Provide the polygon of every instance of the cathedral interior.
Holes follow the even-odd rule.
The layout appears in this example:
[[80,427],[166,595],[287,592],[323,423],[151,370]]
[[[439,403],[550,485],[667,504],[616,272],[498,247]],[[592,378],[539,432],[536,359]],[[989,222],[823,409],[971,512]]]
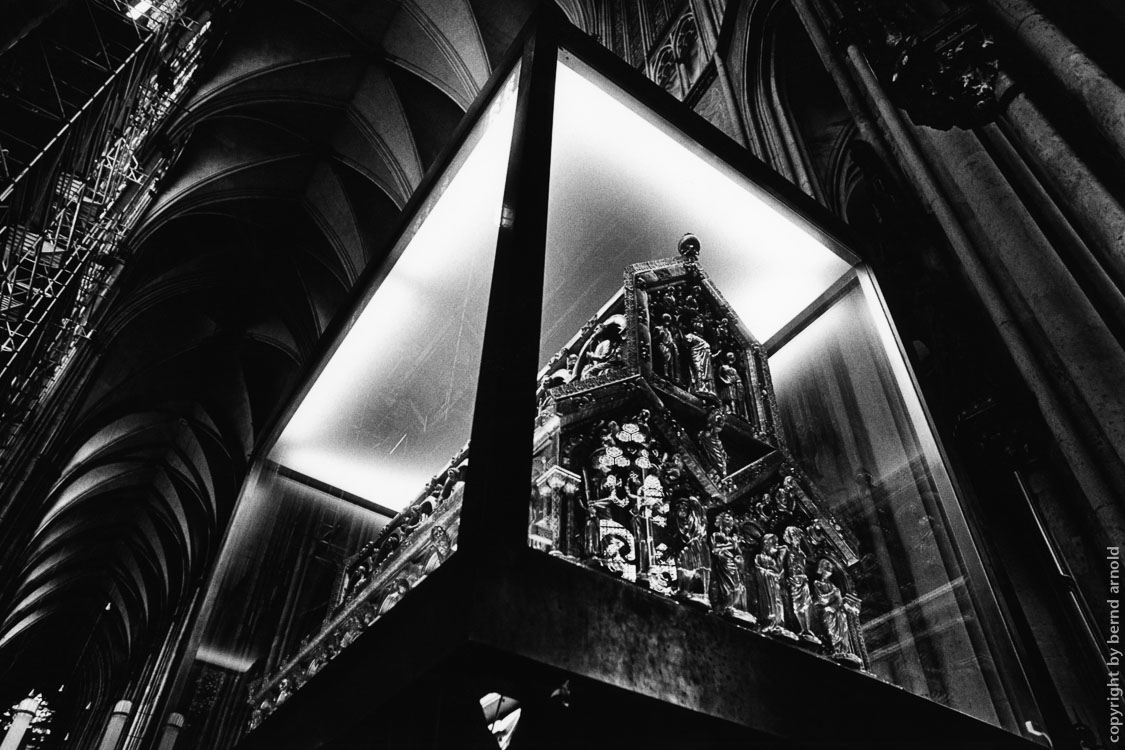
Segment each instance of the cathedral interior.
[[1109,748],[1122,738],[1120,547],[1125,541],[1125,126],[1125,5],[1102,0],[6,0],[0,21],[0,749],[421,748]]

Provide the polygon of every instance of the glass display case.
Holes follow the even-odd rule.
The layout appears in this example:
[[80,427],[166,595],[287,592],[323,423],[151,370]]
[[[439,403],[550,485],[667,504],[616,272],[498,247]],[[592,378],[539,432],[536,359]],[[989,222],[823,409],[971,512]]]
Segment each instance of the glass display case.
[[[400,623],[432,596],[420,629],[459,628],[466,642],[611,685],[752,728],[763,735],[809,741],[823,732],[852,743],[867,735],[843,696],[907,707],[881,729],[899,738],[916,714],[941,725],[934,702],[980,720],[951,719],[943,731],[1019,733],[1037,711],[941,450],[874,280],[833,218],[682,106],[554,19],[529,34],[520,62],[496,73],[455,147],[433,171],[392,251],[370,271],[319,365],[253,464],[209,587],[182,676],[185,696],[209,718],[190,730],[196,743],[221,748],[248,731],[249,747],[299,730],[309,688],[366,706],[383,687],[329,686],[328,666],[360,651],[376,661],[406,647],[379,635],[393,609]],[[823,703],[821,729],[792,720],[810,682],[838,695]]]
[[226,704],[223,711],[203,711],[207,719],[186,729],[189,739],[201,747],[223,747],[280,706],[455,551],[468,462],[466,444],[474,414],[483,338],[519,76],[518,66],[494,86],[494,96],[430,182],[393,248],[361,284],[361,295],[344,315],[327,351],[255,465],[243,489],[204,603],[192,670],[193,703]]
[[577,57],[563,51],[558,64],[550,174],[536,459],[537,485],[529,537],[532,546],[633,582],[657,593],[702,604],[745,626],[1013,731],[1022,729],[1017,702],[1027,690],[1001,673],[1015,661],[1003,631],[990,637],[986,624],[999,624],[995,604],[934,435],[872,277],[851,251],[719,158],[701,148]]

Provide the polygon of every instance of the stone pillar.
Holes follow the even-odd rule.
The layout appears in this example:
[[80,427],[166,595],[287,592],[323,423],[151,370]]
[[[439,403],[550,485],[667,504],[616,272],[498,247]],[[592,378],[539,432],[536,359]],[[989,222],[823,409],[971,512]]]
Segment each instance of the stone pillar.
[[20,750],[24,737],[39,706],[39,700],[32,697],[22,699],[13,712],[12,722],[0,746],[0,750]]
[[124,727],[132,708],[132,701],[122,700],[116,703],[112,711],[100,744],[97,750],[117,750],[121,743]]
[[996,88],[996,95],[1003,105],[1002,116],[1007,127],[1019,140],[1040,169],[1042,177],[1052,190],[1054,198],[1064,206],[1088,241],[1098,261],[1120,290],[1125,291],[1125,211],[1087,166],[1074,152],[1031,100],[1022,92],[1012,93],[1013,82],[1002,73]]
[[1034,58],[1047,68],[1073,98],[1083,106],[1092,123],[1121,156],[1125,158],[1125,92],[1109,76],[1027,0],[987,0],[986,4],[992,16],[1015,37]]
[[185,722],[183,715],[179,713],[174,712],[169,714],[163,729],[157,750],[173,750],[175,744],[179,734],[183,727]]
[[[1121,457],[1106,438],[1124,439],[1125,423],[1121,419],[1122,404],[1116,392],[1108,390],[1114,369],[1105,369],[1109,360],[1120,360],[1121,353],[1104,340],[1104,327],[1096,323],[1096,348],[1105,348],[1106,357],[1080,355],[1077,360],[1064,361],[1052,347],[1060,342],[1081,349],[1087,340],[1082,325],[1060,332],[1059,323],[1072,322],[1078,311],[1069,311],[1070,303],[1060,298],[1058,285],[1049,290],[1036,291],[1038,282],[1051,278],[1049,274],[1033,280],[1024,293],[1051,296],[1051,307],[1062,306],[1062,320],[1048,321],[1049,330],[1039,329],[1019,293],[1013,296],[1010,276],[1006,285],[984,261],[968,228],[946,195],[952,195],[934,173],[929,164],[955,161],[957,157],[931,151],[924,157],[915,136],[926,132],[910,130],[883,90],[859,48],[854,43],[847,46],[845,60],[861,88],[905,174],[943,230],[969,284],[978,297],[1038,405],[1047,424],[1082,487],[1093,515],[1100,523],[1099,542],[1125,536],[1125,518],[1116,489],[1123,484]],[[1020,249],[1011,247],[1011,238],[1000,232],[997,240],[1014,254],[1015,269],[1026,277],[1028,268],[1021,269]],[[989,249],[991,239],[976,231],[977,238]],[[988,189],[976,185],[967,189],[973,194]],[[955,133],[946,135],[954,142],[965,135]],[[1090,389],[1083,381],[1091,379],[1100,381]],[[1079,296],[1084,313],[1090,302]],[[1024,303],[1021,310],[1014,310],[1012,304]],[[1075,400],[1086,403],[1075,410]],[[1069,379],[1076,367],[1078,379]]]
[[[1012,312],[1012,322],[1027,338],[1032,361],[1023,374],[1085,493],[1097,528],[1090,529],[1099,547],[1125,537],[1125,510],[1115,489],[1125,484],[1125,405],[1116,375],[1125,369],[1125,353],[1002,173],[974,135],[960,130],[942,131],[918,130],[917,137],[947,195],[956,196],[953,202],[1005,306]],[[1067,431],[1057,431],[1050,412],[1054,402],[1061,406],[1059,418],[1069,424]]]

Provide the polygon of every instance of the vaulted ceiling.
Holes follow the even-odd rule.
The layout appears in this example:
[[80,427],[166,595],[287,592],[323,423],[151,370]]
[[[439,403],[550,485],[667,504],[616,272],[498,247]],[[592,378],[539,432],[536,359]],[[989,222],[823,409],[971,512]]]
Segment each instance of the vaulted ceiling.
[[131,255],[96,340],[97,352],[66,427],[62,456],[40,468],[40,487],[49,487],[20,541],[22,566],[0,584],[0,683],[19,693],[85,682],[84,701],[123,689],[123,675],[189,600],[217,547],[247,465],[247,457],[364,268],[385,251],[403,206],[536,4],[530,0],[248,0],[235,17],[229,37],[168,133],[186,147],[129,243]]

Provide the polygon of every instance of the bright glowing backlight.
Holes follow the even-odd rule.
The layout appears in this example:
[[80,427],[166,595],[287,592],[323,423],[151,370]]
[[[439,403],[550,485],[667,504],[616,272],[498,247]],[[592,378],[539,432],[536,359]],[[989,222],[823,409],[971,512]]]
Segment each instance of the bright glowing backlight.
[[755,185],[716,158],[688,145],[685,137],[651,115],[641,115],[639,105],[577,61],[559,63],[552,161],[543,358],[556,351],[621,284],[622,267],[641,261],[675,256],[678,239],[689,230],[703,241],[701,263],[759,341],[769,339],[851,267],[852,260],[826,246]]
[[418,221],[402,252],[314,382],[268,457],[301,473],[394,510],[404,508],[469,438],[480,360],[480,355],[514,115],[514,75],[478,126],[471,149],[455,173],[439,186],[440,195]]
[[[452,175],[445,178],[400,247],[401,253],[303,399],[268,458],[310,477],[395,510],[405,507],[469,437],[496,237],[503,218],[502,197],[514,116],[515,75],[479,124],[475,142]],[[624,265],[673,255],[681,234],[694,231],[703,241],[702,264],[757,338],[766,341],[851,268],[851,261],[829,248],[752,183],[721,162],[686,144],[682,135],[639,109],[622,93],[576,62],[559,64],[552,151],[544,330],[541,350],[544,361],[617,291]]]

